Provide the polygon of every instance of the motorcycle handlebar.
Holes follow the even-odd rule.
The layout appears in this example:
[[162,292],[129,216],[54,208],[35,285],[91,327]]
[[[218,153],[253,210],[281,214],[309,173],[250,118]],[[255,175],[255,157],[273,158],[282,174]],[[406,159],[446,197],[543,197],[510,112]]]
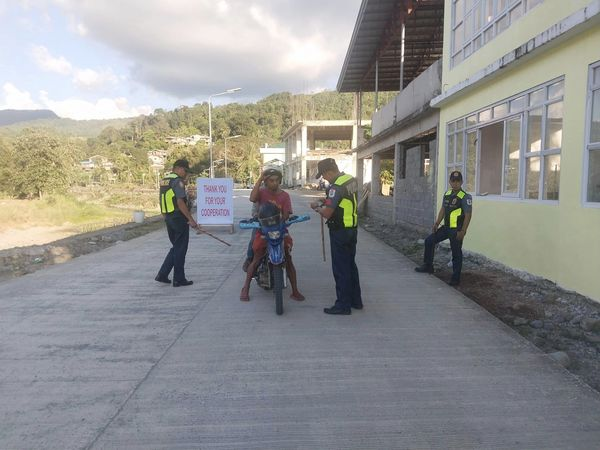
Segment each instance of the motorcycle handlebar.
[[[255,219],[244,219],[239,222],[240,229],[248,229],[261,228],[259,221]],[[286,226],[291,224],[298,223],[310,220],[310,215],[299,215],[301,216],[292,215],[286,222]]]

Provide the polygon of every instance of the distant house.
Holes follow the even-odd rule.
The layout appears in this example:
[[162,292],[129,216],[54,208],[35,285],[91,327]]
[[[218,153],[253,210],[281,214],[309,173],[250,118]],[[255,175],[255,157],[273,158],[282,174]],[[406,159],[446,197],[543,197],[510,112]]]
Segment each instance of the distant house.
[[100,155],[94,155],[87,159],[80,162],[80,168],[86,171],[91,171],[97,168],[101,168],[108,171],[112,171],[114,164],[105,157]]
[[[355,120],[315,120],[313,121],[299,121],[287,130],[282,137],[285,143],[285,161],[284,183],[291,186],[311,184],[317,182],[315,178],[317,171],[318,161],[328,157],[334,157],[341,171],[356,175],[356,164],[355,155],[352,154],[352,150],[362,138],[362,131]],[[324,141],[344,141],[348,144],[343,148],[324,148],[317,146]],[[370,121],[362,121],[366,125],[370,125]]]
[[153,151],[148,151],[147,155],[149,163],[151,168],[157,170],[163,170],[165,165],[166,158],[169,153],[165,150],[151,150]]
[[170,144],[176,145],[187,146],[191,146],[195,145],[200,142],[202,142],[208,145],[210,141],[209,136],[203,135],[199,135],[195,134],[190,136],[184,137],[169,136],[165,138],[165,141]]

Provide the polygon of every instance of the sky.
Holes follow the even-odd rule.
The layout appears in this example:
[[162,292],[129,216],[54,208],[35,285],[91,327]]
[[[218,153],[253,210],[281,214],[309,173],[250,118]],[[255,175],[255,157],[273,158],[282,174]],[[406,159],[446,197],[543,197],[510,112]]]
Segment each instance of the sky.
[[[128,117],[151,113],[158,108],[171,110],[180,106],[206,102],[211,97],[213,105],[235,102],[254,102],[276,92],[309,93],[335,89],[362,0],[0,0],[0,109],[51,109],[61,117],[83,120]],[[212,96],[234,88],[242,89],[232,94]]]

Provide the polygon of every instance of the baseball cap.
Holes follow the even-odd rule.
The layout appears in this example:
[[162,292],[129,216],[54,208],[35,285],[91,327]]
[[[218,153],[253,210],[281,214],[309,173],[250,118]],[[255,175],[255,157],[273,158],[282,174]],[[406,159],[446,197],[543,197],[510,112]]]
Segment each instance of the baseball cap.
[[263,173],[264,177],[267,178],[274,176],[278,177],[279,180],[282,180],[282,173],[278,169],[272,168],[267,168]]
[[453,171],[452,173],[451,171],[450,178],[449,176],[450,181],[462,181],[463,179],[462,175],[460,171]]
[[189,162],[185,159],[179,159],[181,160],[176,160],[173,165],[174,169],[176,167],[180,167],[186,169],[186,171],[189,171],[190,169]]
[[336,162],[335,159],[331,158],[326,158],[318,162],[318,171],[316,175],[317,180],[318,179],[322,177],[323,173],[329,170],[333,170],[337,171],[339,170]]

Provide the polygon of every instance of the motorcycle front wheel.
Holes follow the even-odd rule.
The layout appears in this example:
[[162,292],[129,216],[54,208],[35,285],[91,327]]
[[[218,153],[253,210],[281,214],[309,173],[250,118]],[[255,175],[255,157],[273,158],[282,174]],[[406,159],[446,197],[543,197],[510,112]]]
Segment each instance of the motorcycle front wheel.
[[273,287],[275,297],[276,311],[277,315],[281,315],[283,312],[283,270],[281,265],[273,265],[274,289]]

